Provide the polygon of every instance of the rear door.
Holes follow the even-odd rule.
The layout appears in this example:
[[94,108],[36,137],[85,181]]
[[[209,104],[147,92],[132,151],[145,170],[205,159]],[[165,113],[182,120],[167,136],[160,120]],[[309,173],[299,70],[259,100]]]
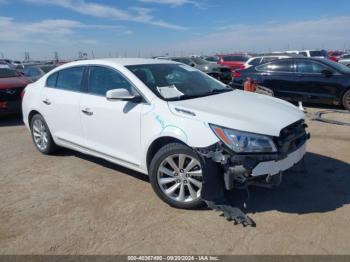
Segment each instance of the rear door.
[[47,80],[46,85],[41,94],[41,111],[51,131],[55,137],[63,141],[81,145],[83,143],[83,139],[80,121],[80,110],[79,106],[81,97],[83,91],[82,83],[85,67],[81,66],[77,66],[61,70],[49,76]]
[[259,84],[272,90],[273,90],[275,96],[283,99],[292,100],[296,98],[297,94],[296,90],[298,83],[298,79],[295,72],[295,63],[293,59],[283,59],[279,60],[276,60],[270,63],[264,64],[260,66],[256,67],[258,74],[257,80]]

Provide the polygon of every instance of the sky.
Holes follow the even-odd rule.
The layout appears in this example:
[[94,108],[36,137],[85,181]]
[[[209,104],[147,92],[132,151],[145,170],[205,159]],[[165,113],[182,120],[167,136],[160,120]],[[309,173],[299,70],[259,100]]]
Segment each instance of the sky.
[[29,52],[31,59],[53,59],[55,51],[61,59],[77,58],[79,52],[85,52],[90,57],[116,57],[120,56],[137,57],[147,57],[168,54],[172,56],[195,54],[209,54],[243,52],[262,52],[307,49],[350,49],[350,0],[344,0],[231,0],[0,0],[0,58],[24,59],[24,53]]

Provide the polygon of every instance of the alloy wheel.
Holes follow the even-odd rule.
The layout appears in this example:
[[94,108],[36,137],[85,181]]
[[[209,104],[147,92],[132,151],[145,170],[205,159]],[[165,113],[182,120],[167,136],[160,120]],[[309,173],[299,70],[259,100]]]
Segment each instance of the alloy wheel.
[[48,132],[46,127],[42,120],[38,119],[35,119],[33,123],[33,133],[34,141],[37,147],[42,151],[46,149],[48,144]]
[[169,156],[163,160],[158,169],[157,176],[158,184],[165,195],[173,200],[180,202],[191,202],[196,200],[200,198],[200,194],[202,186],[202,169],[200,164],[198,160],[191,156],[184,154],[177,154]]

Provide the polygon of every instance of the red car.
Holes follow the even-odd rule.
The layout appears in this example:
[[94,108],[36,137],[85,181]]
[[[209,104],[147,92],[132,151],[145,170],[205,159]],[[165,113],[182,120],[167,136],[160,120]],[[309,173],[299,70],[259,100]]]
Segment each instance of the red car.
[[15,114],[21,112],[21,94],[24,89],[31,81],[17,71],[9,68],[0,68],[0,115]]
[[328,56],[329,60],[336,62],[340,61],[339,60],[339,57],[343,54],[345,53],[341,51],[328,51]]
[[231,71],[233,72],[238,69],[244,69],[244,65],[245,63],[250,57],[249,55],[239,54],[232,54],[230,55],[219,55],[219,59],[218,64],[225,66],[230,67]]

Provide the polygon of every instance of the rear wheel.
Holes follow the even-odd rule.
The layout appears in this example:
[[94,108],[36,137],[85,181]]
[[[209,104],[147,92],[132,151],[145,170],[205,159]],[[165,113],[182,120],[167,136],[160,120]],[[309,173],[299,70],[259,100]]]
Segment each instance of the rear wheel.
[[31,132],[33,141],[36,147],[41,153],[46,154],[50,154],[54,153],[57,149],[57,147],[53,140],[49,129],[44,118],[39,114],[37,114],[32,117],[31,122]]
[[348,90],[344,95],[342,101],[342,105],[343,103],[344,108],[350,111],[350,90]]
[[165,146],[160,149],[153,158],[150,167],[150,178],[151,184],[156,194],[165,202],[174,207],[186,209],[191,209],[200,207],[204,203],[201,198],[202,179],[203,169],[203,164],[199,156],[190,148],[185,145],[178,143],[173,143]]

